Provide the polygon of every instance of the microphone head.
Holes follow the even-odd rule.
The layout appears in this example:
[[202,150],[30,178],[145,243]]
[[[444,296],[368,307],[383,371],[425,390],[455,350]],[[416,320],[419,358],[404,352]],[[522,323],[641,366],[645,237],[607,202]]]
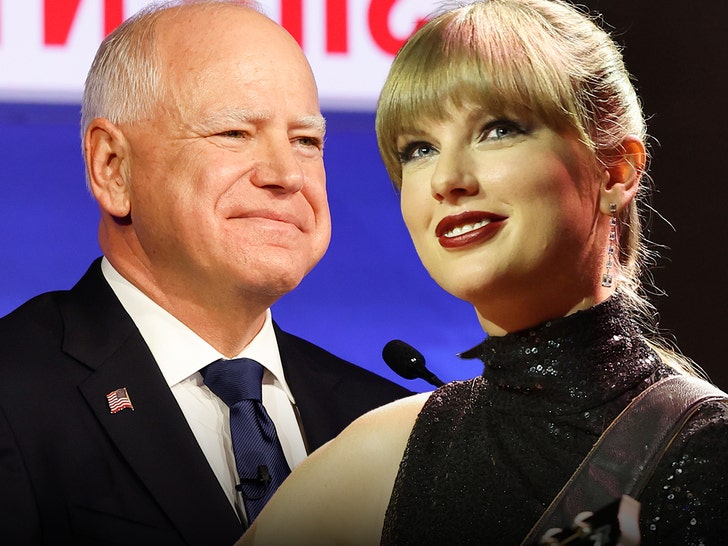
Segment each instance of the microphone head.
[[426,377],[428,372],[425,366],[425,358],[418,350],[405,342],[400,340],[392,340],[385,345],[382,352],[382,356],[386,364],[399,375],[406,379],[413,379]]

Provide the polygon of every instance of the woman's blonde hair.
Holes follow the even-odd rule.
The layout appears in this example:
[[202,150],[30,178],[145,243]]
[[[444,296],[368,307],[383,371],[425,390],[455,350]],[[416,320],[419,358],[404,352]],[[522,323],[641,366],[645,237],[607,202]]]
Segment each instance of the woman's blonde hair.
[[[397,189],[402,184],[402,166],[397,146],[398,136],[415,128],[422,119],[443,120],[451,108],[466,105],[479,105],[497,113],[514,112],[534,116],[556,131],[573,134],[593,151],[597,160],[607,165],[627,137],[636,137],[645,143],[647,139],[646,126],[640,102],[615,41],[589,15],[563,0],[482,0],[437,14],[415,33],[396,55],[378,101],[376,123],[378,145],[386,168]],[[654,331],[654,311],[642,294],[640,279],[642,265],[650,258],[644,239],[641,203],[648,197],[649,181],[645,179],[638,195],[620,215],[618,226],[619,252],[618,289],[624,294],[649,331]],[[680,370],[692,370],[691,364],[655,335],[654,343],[664,360]]]

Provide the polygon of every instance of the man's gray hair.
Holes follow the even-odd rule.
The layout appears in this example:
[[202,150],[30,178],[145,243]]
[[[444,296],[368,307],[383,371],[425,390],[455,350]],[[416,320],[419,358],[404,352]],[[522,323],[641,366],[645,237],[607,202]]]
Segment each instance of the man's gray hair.
[[163,12],[192,5],[208,5],[212,7],[222,4],[241,6],[263,13],[261,6],[253,0],[166,0],[148,5],[126,20],[103,40],[96,54],[86,78],[82,100],[81,115],[81,136],[82,140],[91,121],[96,118],[106,118],[115,124],[133,122],[148,116],[164,92],[164,81],[156,52],[155,35],[156,23]]

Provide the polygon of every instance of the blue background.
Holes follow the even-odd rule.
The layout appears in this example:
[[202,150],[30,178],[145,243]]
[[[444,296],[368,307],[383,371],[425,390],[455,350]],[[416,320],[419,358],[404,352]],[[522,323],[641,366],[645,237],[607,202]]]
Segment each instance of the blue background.
[[[333,230],[331,245],[325,257],[295,292],[281,299],[273,308],[274,318],[285,329],[321,345],[339,355],[420,391],[430,387],[423,381],[408,382],[394,375],[381,360],[381,349],[388,340],[399,337],[418,347],[426,356],[432,370],[444,380],[469,377],[481,371],[476,362],[459,360],[454,354],[480,342],[485,337],[470,306],[451,297],[436,286],[418,261],[400,216],[398,199],[377,152],[372,113],[325,112],[328,128],[325,156]],[[97,206],[86,190],[78,129],[79,105],[0,104],[0,166],[3,182],[3,198],[0,215],[2,282],[0,293],[0,316],[5,314],[41,291],[70,288],[100,252],[96,239],[98,216]]]

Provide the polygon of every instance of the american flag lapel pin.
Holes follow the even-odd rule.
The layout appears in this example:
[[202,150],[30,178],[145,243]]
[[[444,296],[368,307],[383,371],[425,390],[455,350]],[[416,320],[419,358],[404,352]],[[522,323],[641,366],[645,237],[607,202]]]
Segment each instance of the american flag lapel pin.
[[114,414],[122,410],[127,409],[135,410],[134,409],[126,388],[122,387],[107,394],[106,396],[111,414]]

